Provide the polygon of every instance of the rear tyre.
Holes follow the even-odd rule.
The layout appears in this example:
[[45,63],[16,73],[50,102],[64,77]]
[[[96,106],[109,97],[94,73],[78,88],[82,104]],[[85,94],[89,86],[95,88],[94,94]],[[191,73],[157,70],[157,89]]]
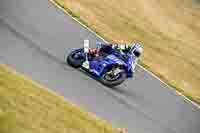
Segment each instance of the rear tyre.
[[105,85],[111,87],[113,87],[121,84],[126,80],[127,76],[127,75],[124,69],[120,69],[120,71],[117,76],[117,78],[116,76],[114,80],[110,80],[107,76],[107,75],[109,71],[105,72],[106,73],[102,75],[100,79],[101,82]]
[[83,62],[85,61],[85,57],[83,56],[83,52],[84,52],[82,48],[81,49],[77,49],[73,51],[68,55],[66,59],[65,59],[67,63],[71,66],[75,68],[77,68],[81,67]]

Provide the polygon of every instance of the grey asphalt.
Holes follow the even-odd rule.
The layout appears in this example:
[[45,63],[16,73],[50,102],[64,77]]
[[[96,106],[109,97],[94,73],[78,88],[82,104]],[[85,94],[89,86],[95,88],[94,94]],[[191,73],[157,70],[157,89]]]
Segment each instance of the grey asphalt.
[[70,51],[73,48],[82,47],[84,39],[89,39],[94,44],[97,40],[101,41],[100,39],[77,23],[68,16],[45,0],[0,0],[0,62],[11,66],[12,67],[51,89],[74,103],[79,105],[89,111],[94,113],[103,118],[109,121],[116,127],[123,127],[128,128],[129,132],[134,133],[200,133],[200,110],[195,106],[190,103],[185,101],[184,98],[176,94],[174,90],[170,89],[165,85],[139,67],[137,67],[136,75],[135,79],[126,81],[125,83],[114,90],[106,87],[83,73],[68,66],[64,61],[64,55]]

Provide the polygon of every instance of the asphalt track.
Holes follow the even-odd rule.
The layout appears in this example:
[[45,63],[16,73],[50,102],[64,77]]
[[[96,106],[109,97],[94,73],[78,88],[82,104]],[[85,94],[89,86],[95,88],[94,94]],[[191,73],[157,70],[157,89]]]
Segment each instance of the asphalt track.
[[111,122],[115,126],[128,128],[129,132],[134,133],[200,133],[200,111],[197,107],[186,101],[172,90],[145,71],[138,67],[136,72],[137,76],[134,80],[129,80],[124,84],[113,90],[102,85],[98,82],[84,74],[70,67],[64,63],[64,55],[69,52],[72,48],[76,48],[82,46],[84,39],[89,39],[94,44],[97,40],[102,41],[92,33],[78,24],[68,16],[58,9],[57,9],[46,0],[0,0],[0,63],[6,64],[27,75],[33,79],[41,83],[62,95],[67,99],[73,102]]

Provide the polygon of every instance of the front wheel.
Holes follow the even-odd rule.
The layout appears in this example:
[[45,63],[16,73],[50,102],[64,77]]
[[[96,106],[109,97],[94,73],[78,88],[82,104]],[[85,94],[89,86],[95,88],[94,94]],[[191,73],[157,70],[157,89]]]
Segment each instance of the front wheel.
[[116,68],[114,68],[110,70],[105,72],[101,77],[100,81],[105,85],[111,87],[113,87],[119,85],[124,82],[127,77],[127,75],[124,69]]
[[85,61],[84,50],[82,49],[76,49],[70,53],[65,60],[66,60],[67,63],[71,66],[75,68],[77,68],[81,67],[83,62]]

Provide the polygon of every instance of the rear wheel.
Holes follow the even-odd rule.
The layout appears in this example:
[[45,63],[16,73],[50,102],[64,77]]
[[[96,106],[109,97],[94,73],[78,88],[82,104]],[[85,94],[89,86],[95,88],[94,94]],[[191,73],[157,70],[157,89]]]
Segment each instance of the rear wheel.
[[85,61],[84,51],[81,47],[81,49],[77,49],[73,51],[68,55],[66,59],[65,59],[68,64],[73,67],[77,68],[81,67],[83,62]]
[[114,67],[108,70],[102,75],[101,80],[102,83],[107,86],[112,87],[116,86],[124,82],[127,76],[127,75],[124,69],[117,67],[116,68]]

